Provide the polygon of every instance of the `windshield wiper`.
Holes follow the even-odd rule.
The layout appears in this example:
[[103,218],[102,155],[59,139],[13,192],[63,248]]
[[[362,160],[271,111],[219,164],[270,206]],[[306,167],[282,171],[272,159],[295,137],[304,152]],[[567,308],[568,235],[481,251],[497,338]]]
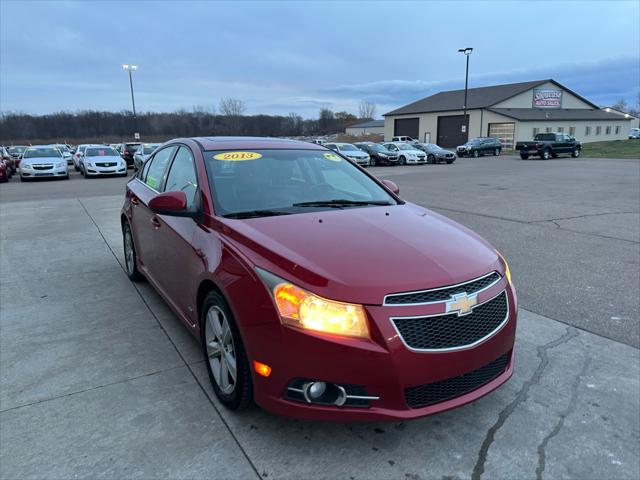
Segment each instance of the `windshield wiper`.
[[376,205],[388,206],[391,205],[388,201],[379,200],[363,201],[359,201],[344,199],[335,199],[331,200],[324,200],[312,201],[295,203],[291,206],[298,207],[331,207],[340,208],[346,206],[353,206]]
[[279,211],[273,210],[249,210],[251,211],[246,211],[230,213],[222,216],[226,218],[239,219],[262,217],[272,216],[289,215],[290,212]]

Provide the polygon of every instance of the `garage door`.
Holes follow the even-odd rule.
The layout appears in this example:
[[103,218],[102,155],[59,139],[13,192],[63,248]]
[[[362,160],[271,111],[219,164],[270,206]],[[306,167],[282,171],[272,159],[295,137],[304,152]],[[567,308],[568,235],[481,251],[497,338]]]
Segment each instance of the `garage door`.
[[462,133],[462,127],[465,123],[465,119],[464,115],[457,115],[453,116],[439,116],[438,119],[437,144],[443,147],[452,147],[464,144],[467,140],[467,133]]
[[515,123],[490,123],[488,127],[488,136],[499,139],[505,149],[514,149],[514,139]]
[[396,119],[394,122],[394,136],[409,136],[415,139],[419,139],[419,118],[408,118],[404,119]]

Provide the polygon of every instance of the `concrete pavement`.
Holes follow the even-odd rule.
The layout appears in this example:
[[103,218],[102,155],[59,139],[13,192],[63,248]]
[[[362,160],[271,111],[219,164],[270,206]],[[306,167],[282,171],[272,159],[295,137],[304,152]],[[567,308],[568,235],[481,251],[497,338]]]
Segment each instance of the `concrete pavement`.
[[[640,462],[636,456],[640,437],[640,357],[636,348],[569,326],[561,315],[554,319],[520,309],[514,377],[503,387],[473,404],[436,416],[405,423],[346,424],[297,421],[275,416],[256,408],[233,414],[218,404],[211,391],[198,345],[149,284],[132,285],[122,270],[122,247],[118,215],[122,195],[92,196],[88,192],[75,198],[6,202],[3,195],[0,212],[0,478],[339,478],[352,479],[529,478],[640,478]],[[539,229],[541,240],[560,228],[489,219],[485,227],[479,215],[461,214],[458,220],[501,234],[501,239],[521,234],[516,226]],[[514,255],[510,256],[521,300],[530,287]],[[403,190],[413,196],[409,182],[399,181]],[[428,183],[432,198],[438,181]],[[552,237],[560,247],[567,239]],[[557,313],[561,305],[551,305]]]

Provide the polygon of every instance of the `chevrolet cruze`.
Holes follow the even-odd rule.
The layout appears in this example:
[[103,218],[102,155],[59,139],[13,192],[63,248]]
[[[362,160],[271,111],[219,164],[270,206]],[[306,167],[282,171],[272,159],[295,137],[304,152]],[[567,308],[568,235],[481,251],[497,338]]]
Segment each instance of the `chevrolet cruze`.
[[394,183],[376,179],[350,160],[320,145],[279,139],[214,137],[173,140],[160,147],[128,183],[121,218],[126,272],[132,280],[148,279],[192,334],[199,339],[215,395],[230,409],[239,409],[253,402],[272,412],[302,418],[336,420],[397,420],[415,418],[457,407],[484,396],[508,380],[512,374],[517,303],[507,263],[491,245],[470,230],[434,212],[402,200]]

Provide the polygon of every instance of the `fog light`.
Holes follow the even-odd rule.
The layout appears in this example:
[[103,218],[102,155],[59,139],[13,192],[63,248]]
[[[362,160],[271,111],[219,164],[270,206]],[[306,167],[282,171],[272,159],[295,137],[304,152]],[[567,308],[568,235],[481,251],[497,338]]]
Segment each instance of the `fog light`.
[[322,396],[326,389],[326,383],[322,382],[314,382],[309,386],[307,391],[308,393],[309,398],[313,400],[314,399],[320,398]]

